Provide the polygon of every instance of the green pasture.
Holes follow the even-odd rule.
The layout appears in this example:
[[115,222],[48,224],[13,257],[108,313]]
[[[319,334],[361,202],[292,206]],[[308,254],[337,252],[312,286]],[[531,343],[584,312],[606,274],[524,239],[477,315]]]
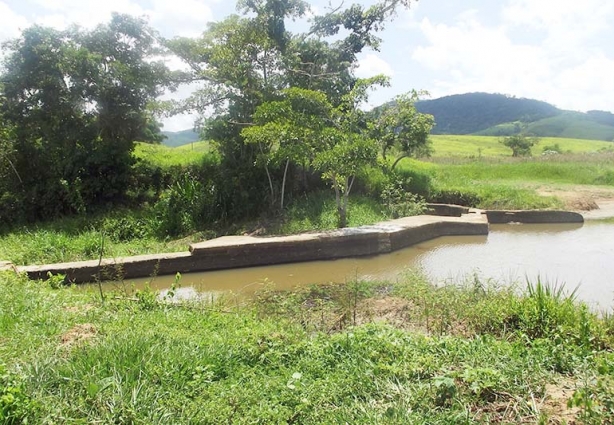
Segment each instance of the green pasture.
[[178,147],[170,147],[159,144],[151,144],[136,142],[134,154],[136,158],[150,161],[164,168],[176,166],[185,166],[198,164],[202,159],[206,155],[211,151],[210,146],[210,142],[202,141],[188,144]]
[[[466,157],[497,156],[511,156],[511,150],[503,145],[499,141],[503,138],[491,136],[461,135],[432,135],[430,138],[433,144],[434,153],[433,157],[462,156]],[[564,153],[589,153],[598,152],[604,150],[614,150],[614,143],[604,141],[562,138],[544,137],[532,150],[534,156],[541,155],[545,147],[558,144],[561,149]]]

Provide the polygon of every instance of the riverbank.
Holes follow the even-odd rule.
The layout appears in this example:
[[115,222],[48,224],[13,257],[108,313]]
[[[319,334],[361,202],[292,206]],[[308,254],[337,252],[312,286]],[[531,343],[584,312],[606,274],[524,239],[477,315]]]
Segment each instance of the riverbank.
[[293,423],[557,423],[577,421],[602,424],[613,419],[611,376],[614,370],[612,351],[613,320],[592,314],[556,288],[536,282],[523,294],[477,281],[437,288],[418,275],[409,275],[393,283],[351,282],[345,285],[320,286],[279,293],[273,287],[260,292],[256,301],[246,304],[231,297],[214,302],[174,303],[172,293],[161,299],[147,291],[106,293],[104,302],[96,295],[71,288],[52,289],[49,285],[0,272],[0,422],[57,423],[61,422],[144,423]]

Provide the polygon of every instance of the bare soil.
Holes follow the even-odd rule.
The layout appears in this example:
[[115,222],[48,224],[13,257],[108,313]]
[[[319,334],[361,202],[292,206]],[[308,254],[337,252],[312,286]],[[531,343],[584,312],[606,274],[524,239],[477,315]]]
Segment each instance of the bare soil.
[[576,424],[579,411],[578,407],[569,408],[567,405],[568,400],[572,398],[576,385],[570,378],[556,383],[547,384],[545,388],[545,396],[541,407],[542,411],[548,415],[548,424]]
[[81,344],[95,337],[98,331],[94,325],[89,323],[76,325],[61,336],[61,345],[66,348]]
[[562,186],[541,186],[535,189],[539,195],[546,196],[554,196],[562,200],[566,209],[579,212],[587,219],[598,219],[614,217],[614,188],[601,186],[579,185],[566,185]]

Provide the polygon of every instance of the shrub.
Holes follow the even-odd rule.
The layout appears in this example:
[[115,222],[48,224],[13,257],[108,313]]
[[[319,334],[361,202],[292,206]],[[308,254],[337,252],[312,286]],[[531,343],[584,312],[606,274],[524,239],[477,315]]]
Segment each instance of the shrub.
[[438,190],[432,194],[427,198],[430,202],[439,203],[453,204],[471,207],[477,207],[482,201],[480,195],[474,192],[468,192],[457,190]]
[[162,195],[155,207],[156,214],[158,222],[158,231],[166,236],[176,236],[189,233],[196,230],[198,224],[202,223],[202,219],[205,212],[204,210],[207,202],[207,191],[199,181],[195,179],[188,173],[183,176],[169,187]]

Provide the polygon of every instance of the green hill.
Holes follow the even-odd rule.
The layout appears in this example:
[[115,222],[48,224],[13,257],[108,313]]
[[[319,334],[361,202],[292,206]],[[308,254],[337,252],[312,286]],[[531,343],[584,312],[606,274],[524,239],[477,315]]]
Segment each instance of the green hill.
[[558,137],[593,140],[614,141],[614,114],[606,111],[590,111],[586,113],[561,110],[545,102],[531,99],[517,98],[498,94],[478,93],[467,94],[448,96],[437,99],[418,102],[416,106],[420,112],[432,114],[435,118],[436,124],[432,134],[472,134],[488,136],[504,136],[526,132],[542,137]]
[[557,115],[560,111],[555,107],[547,103],[531,99],[517,98],[499,94],[479,93],[469,93],[465,94],[448,96],[432,100],[419,101],[416,106],[419,112],[431,114],[435,117],[436,124],[432,134],[472,134],[503,123],[519,121],[524,122],[532,122]]
[[167,137],[163,142],[164,145],[171,147],[176,147],[199,141],[200,139],[200,135],[192,129],[181,130],[183,131],[172,132],[164,131],[163,134]]

